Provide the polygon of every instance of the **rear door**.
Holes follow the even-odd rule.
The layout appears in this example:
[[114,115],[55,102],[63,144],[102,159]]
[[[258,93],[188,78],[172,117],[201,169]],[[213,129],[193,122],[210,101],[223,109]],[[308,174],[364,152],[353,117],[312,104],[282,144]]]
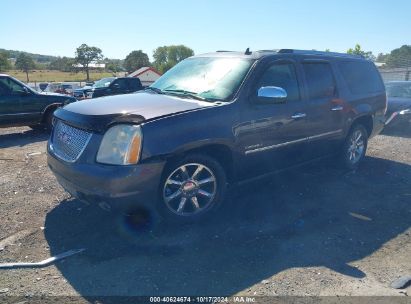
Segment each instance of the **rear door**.
[[307,117],[308,144],[306,152],[310,158],[314,158],[326,155],[333,152],[337,147],[341,140],[343,135],[344,121],[344,101],[340,99],[339,92],[334,72],[334,68],[330,62],[323,60],[304,60],[302,63],[305,81],[306,94],[308,99],[308,103],[306,111]]

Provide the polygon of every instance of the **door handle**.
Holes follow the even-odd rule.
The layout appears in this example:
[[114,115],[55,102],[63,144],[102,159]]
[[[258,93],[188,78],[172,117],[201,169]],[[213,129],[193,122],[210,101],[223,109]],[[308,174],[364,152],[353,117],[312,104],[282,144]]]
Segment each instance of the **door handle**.
[[330,110],[333,111],[342,111],[343,110],[343,106],[337,106],[335,107],[334,107]]
[[293,115],[292,114],[291,118],[296,119],[298,119],[306,117],[306,114],[304,113],[297,113]]

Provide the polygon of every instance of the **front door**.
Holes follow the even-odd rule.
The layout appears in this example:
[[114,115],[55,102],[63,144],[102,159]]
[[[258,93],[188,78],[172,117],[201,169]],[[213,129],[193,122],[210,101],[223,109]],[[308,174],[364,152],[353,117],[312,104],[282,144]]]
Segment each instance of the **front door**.
[[[280,60],[282,61],[275,61],[268,65],[253,87],[249,102],[243,106],[241,117],[242,122],[237,130],[239,142],[244,154],[244,159],[241,168],[241,175],[245,177],[262,174],[266,172],[281,169],[301,162],[305,160],[304,148],[306,141],[307,132],[306,127],[306,104],[303,100],[300,90],[301,77],[298,75],[295,62]],[[288,93],[284,103],[274,104],[256,102],[258,88],[272,86],[283,88]]]

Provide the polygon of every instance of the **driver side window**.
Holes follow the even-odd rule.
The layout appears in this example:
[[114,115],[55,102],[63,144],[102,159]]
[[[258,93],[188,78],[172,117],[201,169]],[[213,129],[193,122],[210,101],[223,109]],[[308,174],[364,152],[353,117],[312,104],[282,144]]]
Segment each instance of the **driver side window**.
[[21,94],[25,91],[23,86],[17,83],[9,78],[5,77],[1,77],[0,80],[0,95],[4,96],[13,95],[17,95]]
[[287,93],[287,101],[300,101],[300,94],[298,82],[294,65],[291,63],[278,63],[272,65],[267,68],[261,77],[258,82],[257,89],[261,87],[272,86],[283,88]]

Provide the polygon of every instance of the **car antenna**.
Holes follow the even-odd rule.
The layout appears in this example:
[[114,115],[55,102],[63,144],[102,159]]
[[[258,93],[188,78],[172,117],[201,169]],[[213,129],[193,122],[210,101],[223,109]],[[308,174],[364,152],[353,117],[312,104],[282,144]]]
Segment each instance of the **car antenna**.
[[252,53],[250,50],[250,48],[247,48],[244,54],[247,55],[251,55]]

